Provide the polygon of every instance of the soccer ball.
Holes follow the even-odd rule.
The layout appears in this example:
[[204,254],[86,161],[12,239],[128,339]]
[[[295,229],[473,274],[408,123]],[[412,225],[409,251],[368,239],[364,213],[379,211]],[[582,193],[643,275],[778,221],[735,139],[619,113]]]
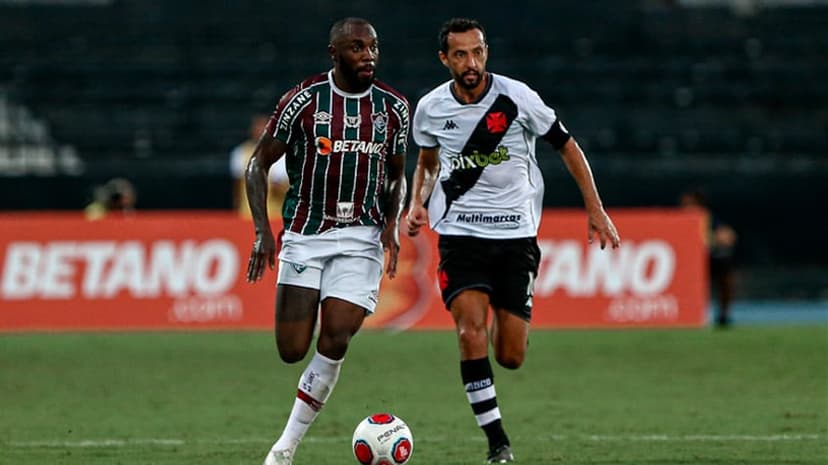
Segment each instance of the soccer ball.
[[409,428],[403,420],[389,413],[382,413],[369,416],[360,422],[355,429],[352,440],[352,448],[357,461],[364,465],[402,465],[408,461],[413,451],[413,437]]

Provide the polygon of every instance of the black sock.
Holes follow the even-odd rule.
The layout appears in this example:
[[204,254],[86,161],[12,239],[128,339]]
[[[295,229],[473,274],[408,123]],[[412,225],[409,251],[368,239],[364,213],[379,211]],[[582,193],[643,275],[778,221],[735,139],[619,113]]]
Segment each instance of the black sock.
[[495,392],[492,369],[488,357],[480,359],[461,361],[461,375],[465,388],[467,398],[471,406],[478,424],[484,431],[488,439],[490,451],[505,445],[509,445],[508,437],[503,429]]

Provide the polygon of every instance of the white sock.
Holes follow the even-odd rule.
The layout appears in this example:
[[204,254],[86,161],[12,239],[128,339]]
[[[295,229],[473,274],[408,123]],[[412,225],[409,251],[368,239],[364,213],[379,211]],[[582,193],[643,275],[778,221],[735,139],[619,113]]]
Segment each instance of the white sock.
[[332,360],[316,352],[314,356],[300,377],[296,398],[290,415],[286,425],[280,437],[273,446],[271,450],[295,449],[327,400],[337,381],[343,360]]

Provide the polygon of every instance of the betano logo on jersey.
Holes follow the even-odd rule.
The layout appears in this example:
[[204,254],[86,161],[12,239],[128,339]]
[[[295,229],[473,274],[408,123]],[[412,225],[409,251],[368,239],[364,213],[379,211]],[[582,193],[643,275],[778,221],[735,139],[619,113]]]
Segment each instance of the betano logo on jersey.
[[477,168],[483,168],[489,165],[497,165],[510,159],[508,148],[500,144],[494,152],[487,154],[482,154],[475,150],[469,155],[449,156],[450,166],[452,170],[472,169]]
[[320,137],[315,138],[315,144],[318,154],[324,156],[330,155],[333,152],[355,152],[369,154],[382,154],[384,146],[384,142],[370,142],[359,140],[332,140],[326,137]]

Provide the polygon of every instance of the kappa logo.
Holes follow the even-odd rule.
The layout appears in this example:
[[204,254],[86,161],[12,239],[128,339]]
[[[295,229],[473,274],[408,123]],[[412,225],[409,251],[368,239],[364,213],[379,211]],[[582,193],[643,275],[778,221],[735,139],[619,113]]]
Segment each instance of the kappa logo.
[[450,119],[445,122],[445,123],[442,129],[447,131],[450,130],[457,129],[458,127],[454,121]]
[[505,113],[501,112],[492,112],[486,116],[486,122],[487,128],[489,132],[495,134],[505,132],[508,126],[507,119]]
[[298,274],[302,274],[307,268],[307,266],[303,264],[291,263],[290,264],[294,271]]
[[388,115],[384,111],[379,113],[372,113],[371,117],[373,125],[374,131],[379,132],[385,132],[387,127],[388,119]]

